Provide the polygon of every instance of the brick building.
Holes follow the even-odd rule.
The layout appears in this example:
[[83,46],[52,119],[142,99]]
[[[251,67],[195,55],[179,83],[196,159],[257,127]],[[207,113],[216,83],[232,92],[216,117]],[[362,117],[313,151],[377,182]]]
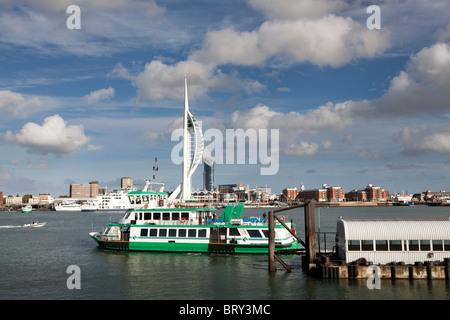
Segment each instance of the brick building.
[[294,188],[287,188],[283,189],[282,193],[285,200],[292,201],[296,199],[298,195],[299,192],[296,187]]

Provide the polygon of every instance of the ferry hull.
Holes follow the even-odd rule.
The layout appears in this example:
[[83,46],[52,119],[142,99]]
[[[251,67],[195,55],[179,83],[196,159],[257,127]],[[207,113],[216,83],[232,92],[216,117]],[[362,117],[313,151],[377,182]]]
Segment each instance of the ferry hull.
[[[128,251],[168,252],[191,253],[212,253],[235,254],[268,254],[268,244],[232,244],[210,243],[187,243],[171,241],[163,242],[154,242],[126,241],[106,240],[100,239],[96,233],[91,233],[91,237],[95,240],[100,248],[109,250]],[[299,250],[299,245],[297,241],[293,241],[292,243],[286,244],[279,244],[275,245],[275,250],[280,252],[295,253]]]

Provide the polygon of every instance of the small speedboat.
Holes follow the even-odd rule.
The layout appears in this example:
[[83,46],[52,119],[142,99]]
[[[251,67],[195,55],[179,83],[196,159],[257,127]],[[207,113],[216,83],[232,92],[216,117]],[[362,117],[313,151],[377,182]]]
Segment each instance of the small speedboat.
[[24,224],[23,227],[43,227],[46,223],[47,222],[43,222],[39,223],[38,221],[34,221],[30,224]]

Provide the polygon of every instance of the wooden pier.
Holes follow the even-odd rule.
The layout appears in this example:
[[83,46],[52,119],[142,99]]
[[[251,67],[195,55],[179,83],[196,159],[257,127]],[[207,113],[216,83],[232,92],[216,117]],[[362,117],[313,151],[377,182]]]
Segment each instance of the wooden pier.
[[[270,211],[269,216],[269,272],[276,272],[275,261],[278,261],[289,273],[292,269],[278,257],[275,250],[275,234],[274,225],[275,219],[281,223],[299,242],[305,248],[302,252],[302,267],[304,271],[311,275],[326,279],[367,279],[376,276],[382,279],[405,279],[414,280],[418,279],[433,280],[437,279],[446,280],[450,280],[450,257],[443,260],[445,261],[431,261],[417,262],[413,265],[407,265],[402,262],[395,262],[388,264],[373,264],[367,261],[363,258],[351,263],[347,263],[339,258],[335,252],[320,252],[316,252],[315,209],[315,202],[311,201],[306,203],[293,206],[286,208]],[[304,206],[305,232],[305,240],[303,240],[285,225],[282,220],[277,217],[275,213],[298,208]]]

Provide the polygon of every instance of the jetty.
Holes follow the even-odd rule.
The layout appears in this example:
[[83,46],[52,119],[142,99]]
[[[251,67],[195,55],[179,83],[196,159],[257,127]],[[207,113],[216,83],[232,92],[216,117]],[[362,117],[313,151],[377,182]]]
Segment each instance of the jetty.
[[[368,220],[356,219],[350,220],[338,219],[336,233],[316,233],[315,222],[315,209],[318,203],[311,201],[287,208],[269,211],[269,249],[268,266],[269,272],[276,272],[275,260],[280,263],[289,273],[292,269],[279,257],[274,249],[273,236],[273,226],[275,219],[282,223],[276,213],[304,206],[305,233],[303,239],[293,231],[288,228],[304,248],[298,252],[302,257],[302,269],[310,275],[325,279],[367,279],[375,277],[382,279],[421,279],[434,280],[439,279],[450,280],[450,219],[396,219]],[[327,248],[326,237],[336,239],[333,248]]]

